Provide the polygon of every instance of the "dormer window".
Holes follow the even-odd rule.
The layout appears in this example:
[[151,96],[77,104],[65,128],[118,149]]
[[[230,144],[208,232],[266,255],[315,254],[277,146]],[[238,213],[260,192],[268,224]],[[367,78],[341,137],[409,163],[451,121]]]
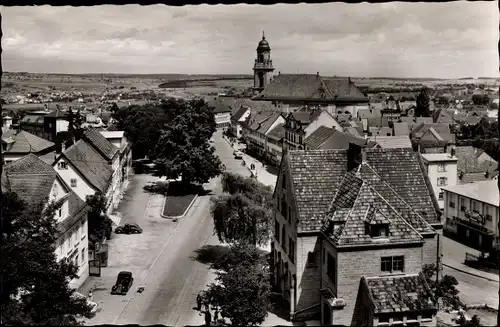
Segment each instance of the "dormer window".
[[61,161],[58,164],[58,168],[59,170],[63,170],[68,169],[67,164],[67,162]]
[[376,225],[368,224],[368,222],[365,226],[365,234],[370,235],[370,237],[375,238],[387,238],[389,234],[389,224],[380,225]]
[[371,205],[368,209],[365,221],[365,234],[373,238],[387,238],[389,235],[389,230],[390,220],[382,213],[377,209],[372,206]]

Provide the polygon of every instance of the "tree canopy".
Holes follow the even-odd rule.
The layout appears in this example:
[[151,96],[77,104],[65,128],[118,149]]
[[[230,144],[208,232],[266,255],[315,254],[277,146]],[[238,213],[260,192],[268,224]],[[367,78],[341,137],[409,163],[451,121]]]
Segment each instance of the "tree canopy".
[[110,236],[112,228],[112,223],[109,217],[105,215],[106,207],[106,199],[100,192],[88,197],[86,201],[90,208],[88,215],[88,224],[89,246],[94,247],[95,244],[102,241],[105,236]]
[[227,193],[211,199],[212,203],[211,210],[212,216],[214,220],[214,230],[221,242],[248,241],[255,245],[265,245],[269,240],[270,236],[269,232],[272,225],[273,217],[273,194],[271,188],[264,185],[253,179],[230,173],[224,172],[222,175],[222,183],[223,191]]
[[423,266],[423,273],[430,288],[436,300],[441,298],[445,303],[445,305],[450,307],[453,309],[458,309],[464,306],[463,305],[458,296],[459,292],[457,288],[458,282],[455,277],[449,275],[445,275],[438,281],[435,280],[437,269],[435,264],[431,264]]
[[418,117],[430,117],[430,100],[429,91],[427,88],[423,88],[418,95],[416,99],[416,103],[415,116]]
[[12,192],[2,193],[1,205],[2,213],[1,221],[2,251],[0,258],[0,273],[2,277],[1,308],[2,323],[9,324],[36,325],[79,325],[79,317],[91,317],[91,309],[87,304],[86,299],[74,297],[74,291],[67,285],[70,280],[77,277],[77,268],[73,263],[66,260],[57,261],[55,253],[55,242],[58,231],[54,215],[57,208],[53,203],[43,210],[43,204],[33,205],[28,205]]
[[216,269],[216,283],[210,284],[204,294],[204,296],[211,304],[219,309],[222,316],[229,319],[231,325],[238,326],[257,326],[261,324],[268,315],[268,311],[271,307],[270,297],[271,293],[271,289],[269,281],[269,268],[265,258],[256,247],[248,243],[236,243],[230,247],[229,252],[221,257],[213,264],[211,268]]

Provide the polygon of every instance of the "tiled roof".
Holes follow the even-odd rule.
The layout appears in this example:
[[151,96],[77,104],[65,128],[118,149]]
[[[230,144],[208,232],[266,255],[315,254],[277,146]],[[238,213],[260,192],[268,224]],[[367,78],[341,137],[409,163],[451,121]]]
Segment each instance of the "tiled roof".
[[83,140],[80,140],[66,150],[62,155],[67,158],[71,164],[73,164],[76,168],[90,183],[92,185],[104,194],[106,191],[112,176],[112,171],[107,162],[93,147]]
[[373,311],[375,314],[386,313],[416,312],[436,309],[435,301],[429,287],[426,282],[424,277],[420,274],[413,274],[411,275],[388,276],[372,277],[363,277],[362,280],[366,287],[370,298]]
[[237,121],[242,118],[245,113],[249,110],[250,110],[249,108],[242,106],[233,114],[231,118],[233,121]]
[[362,135],[358,129],[359,128],[351,127],[347,127],[345,128],[345,132],[346,132],[353,136],[357,137],[362,138]]
[[356,137],[348,133],[340,132],[342,131],[333,130],[332,134],[324,143],[319,146],[319,149],[349,149],[349,143],[354,143],[354,144],[362,146],[366,144],[366,140],[364,138]]
[[309,74],[280,74],[274,78],[270,84],[258,95],[254,98],[259,99],[300,99],[305,100],[340,101],[344,100],[349,101],[358,101],[367,102],[368,100],[356,86],[347,78],[324,78],[319,75]]
[[301,151],[290,150],[285,158],[286,163],[292,179],[299,216],[298,231],[319,231],[322,225],[323,216],[329,206],[344,175],[347,170],[347,150],[315,150]]
[[408,124],[406,122],[403,122],[399,123],[394,123],[394,135],[397,136],[409,136],[410,132]]
[[420,215],[430,224],[434,224],[439,223],[436,206],[432,200],[430,191],[425,179],[426,173],[421,166],[418,159],[419,154],[409,149],[366,149],[366,160],[379,176],[390,185],[393,190]]
[[[389,127],[389,121],[387,117],[384,117],[380,116],[378,117],[368,118],[367,121],[369,127],[376,127],[380,128],[385,127]],[[391,132],[392,134],[392,131]]]
[[334,129],[328,127],[321,125],[323,126],[320,126],[307,137],[305,138],[304,143],[308,146],[313,149],[318,149],[329,137],[333,135],[333,133]]
[[22,158],[4,166],[2,176],[2,187],[7,190],[17,193],[26,203],[34,205],[43,201],[49,196],[50,191],[57,176],[56,171],[50,166],[33,154],[30,154]]
[[484,154],[484,150],[476,148],[472,146],[455,146],[455,155],[457,158],[457,169],[458,173],[461,171],[465,173],[480,173],[484,174],[487,170],[491,174],[494,170],[498,168],[498,163],[493,159],[481,161],[479,160],[480,156]]
[[443,140],[451,144],[455,144],[455,135],[451,133],[450,129],[449,124],[439,123],[420,123],[413,128],[412,133],[417,138],[421,137],[428,131],[432,128]]
[[291,117],[302,124],[305,125],[309,124],[312,121],[311,116],[312,116],[310,112],[302,111],[297,111],[299,112],[295,112],[291,113]]
[[[25,131],[20,130],[19,133],[11,135],[11,137],[14,142],[9,145],[5,151],[7,153],[36,153],[41,152],[45,150],[49,150],[56,145],[54,143],[39,137],[35,135]],[[2,134],[2,140],[4,140],[4,136]]]
[[407,124],[410,131],[412,131],[417,125],[416,121],[414,117],[400,117],[399,120]]
[[412,149],[412,146],[411,141],[408,135],[404,136],[375,136],[369,137],[369,141],[370,140],[379,144],[381,148],[407,148]]
[[285,136],[285,134],[284,123],[281,123],[277,125],[272,129],[271,129],[267,135],[268,137],[276,140],[280,140],[284,138]]
[[214,113],[219,113],[230,112],[231,110],[231,103],[228,101],[223,97],[214,97],[216,98],[211,98],[206,101],[208,104],[214,108]]
[[118,151],[117,147],[113,146],[98,130],[94,129],[89,129],[84,132],[84,137],[106,160],[111,161],[114,157]]
[[265,111],[253,112],[253,110],[249,117],[247,124],[249,129],[254,130],[256,131],[260,129],[263,123],[270,119],[275,113],[276,112],[269,111]]

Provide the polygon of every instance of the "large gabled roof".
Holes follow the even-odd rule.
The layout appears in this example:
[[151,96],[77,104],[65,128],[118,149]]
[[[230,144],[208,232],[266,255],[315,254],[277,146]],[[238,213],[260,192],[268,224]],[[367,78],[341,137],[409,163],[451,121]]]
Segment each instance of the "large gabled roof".
[[308,146],[313,149],[318,149],[321,145],[327,141],[329,137],[333,135],[334,129],[321,125],[323,126],[320,126],[313,132],[307,137],[305,138],[304,143]]
[[112,171],[107,161],[90,145],[83,139],[78,141],[73,145],[63,152],[61,156],[65,157],[83,176],[90,184],[104,194],[108,188],[112,175]]
[[271,129],[267,135],[270,138],[278,141],[284,138],[285,136],[285,134],[284,123],[279,123],[272,129]]
[[[21,130],[22,131],[11,133],[5,135],[6,139],[2,134],[2,141],[10,144],[4,152],[7,153],[36,153],[48,150],[56,145],[54,143],[39,137],[35,135],[25,131]],[[7,140],[7,135],[8,137],[11,140]]]
[[250,110],[248,107],[242,106],[232,115],[231,119],[234,121],[239,121],[243,116],[246,112]]

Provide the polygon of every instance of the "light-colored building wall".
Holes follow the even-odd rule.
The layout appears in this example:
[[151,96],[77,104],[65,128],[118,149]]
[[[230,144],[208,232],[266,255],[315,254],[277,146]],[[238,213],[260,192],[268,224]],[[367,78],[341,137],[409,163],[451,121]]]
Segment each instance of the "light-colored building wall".
[[444,191],[441,189],[446,186],[453,186],[457,185],[457,158],[445,153],[431,153],[422,155],[426,164],[428,177],[432,185],[434,193],[437,197],[438,202],[440,209],[444,209]]
[[230,125],[231,119],[230,121],[231,116],[231,112],[229,110],[228,112],[218,113],[215,114],[215,121],[218,129],[219,128],[228,128]]
[[[88,196],[93,195],[97,192],[85,179],[69,161],[67,161],[63,158],[59,158],[53,165],[54,168],[68,186],[85,202]],[[59,164],[66,161],[67,165],[65,169]]]
[[56,122],[56,133],[68,131],[69,125],[69,121],[68,121],[64,119],[57,119]]

